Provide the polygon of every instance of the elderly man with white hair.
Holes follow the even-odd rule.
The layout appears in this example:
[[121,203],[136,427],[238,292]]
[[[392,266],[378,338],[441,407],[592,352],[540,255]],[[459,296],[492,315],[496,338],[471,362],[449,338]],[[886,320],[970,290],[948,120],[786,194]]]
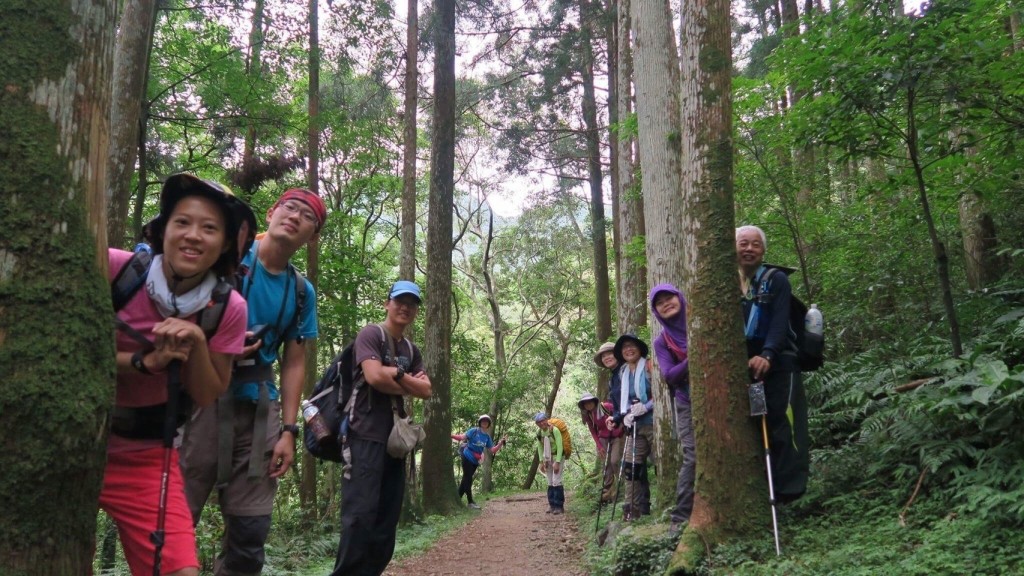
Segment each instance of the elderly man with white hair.
[[753,381],[763,381],[767,406],[767,421],[774,488],[777,501],[785,503],[797,499],[805,492],[809,469],[809,443],[807,427],[807,404],[796,351],[796,335],[789,323],[792,288],[785,273],[767,273],[772,266],[764,263],[766,236],[762,229],[755,226],[743,226],[736,229],[736,244],[749,370]]

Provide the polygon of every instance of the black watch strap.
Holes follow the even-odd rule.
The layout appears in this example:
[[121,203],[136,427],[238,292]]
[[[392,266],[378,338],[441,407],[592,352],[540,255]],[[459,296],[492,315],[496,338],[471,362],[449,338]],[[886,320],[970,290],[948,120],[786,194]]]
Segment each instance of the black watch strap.
[[138,372],[148,375],[154,375],[145,365],[144,360],[145,352],[141,350],[137,350],[131,357],[131,366]]
[[282,431],[286,431],[292,434],[293,438],[297,439],[299,436],[299,428],[297,424],[283,424],[282,427]]
[[404,369],[400,366],[398,368],[397,366],[397,371],[395,376],[394,379],[396,382],[399,382],[405,374],[405,373]]

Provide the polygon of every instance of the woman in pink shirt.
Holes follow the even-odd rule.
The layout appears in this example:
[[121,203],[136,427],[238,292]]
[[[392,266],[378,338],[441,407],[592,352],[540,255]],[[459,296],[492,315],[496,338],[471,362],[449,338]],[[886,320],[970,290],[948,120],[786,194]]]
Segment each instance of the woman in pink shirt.
[[[116,249],[108,250],[110,277],[116,288],[123,274],[139,274],[137,285],[116,304],[118,326],[116,395],[100,506],[114,519],[132,574],[152,574],[159,560],[162,574],[181,576],[199,575],[192,519],[185,498],[176,451],[170,447],[169,425],[182,423],[190,400],[201,406],[211,403],[227,389],[233,356],[242,352],[248,311],[244,299],[221,281],[233,275],[236,265],[254,238],[256,222],[251,209],[222,186],[185,173],[169,177],[161,190],[160,214],[145,227],[152,258]],[[180,379],[182,394],[169,397],[169,381]]]

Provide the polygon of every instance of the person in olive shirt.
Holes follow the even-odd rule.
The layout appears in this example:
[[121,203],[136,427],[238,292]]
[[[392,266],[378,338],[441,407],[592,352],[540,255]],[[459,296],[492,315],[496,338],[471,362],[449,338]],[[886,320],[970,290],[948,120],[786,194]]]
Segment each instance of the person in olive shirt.
[[366,326],[357,335],[353,350],[355,367],[354,380],[355,401],[347,441],[350,457],[351,471],[342,479],[342,518],[340,539],[333,576],[378,576],[384,572],[394,553],[396,531],[404,495],[405,483],[404,459],[392,458],[387,452],[387,440],[393,426],[393,406],[404,416],[404,395],[425,399],[432,394],[431,380],[425,373],[421,351],[403,336],[416,318],[421,302],[420,288],[411,281],[398,281],[391,286],[385,306],[386,322]]

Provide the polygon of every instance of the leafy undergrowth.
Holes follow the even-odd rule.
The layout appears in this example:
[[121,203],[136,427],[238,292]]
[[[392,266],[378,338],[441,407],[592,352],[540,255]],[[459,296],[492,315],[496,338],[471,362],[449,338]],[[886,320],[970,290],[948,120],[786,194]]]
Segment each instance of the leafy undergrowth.
[[[767,525],[761,538],[738,541],[715,548],[697,574],[704,576],[744,576],[807,575],[864,576],[882,574],[919,575],[946,574],[1024,574],[1024,555],[1019,528],[943,512],[936,503],[918,501],[911,507],[904,526],[899,519],[900,506],[890,501],[872,500],[862,495],[852,494],[830,502],[829,512],[792,509],[784,511],[780,517],[782,557],[775,557],[772,531]],[[593,576],[638,576],[662,574],[677,540],[667,533],[667,525],[646,520],[617,533],[613,544],[601,548],[592,537],[585,556],[587,573]],[[592,536],[592,523],[586,534]]]
[[938,503],[918,502],[909,511],[906,526],[900,524],[898,507],[889,502],[870,501],[854,493],[833,504],[834,510],[828,514],[800,517],[785,513],[781,519],[783,557],[774,557],[771,532],[766,530],[764,542],[740,542],[717,548],[709,558],[703,574],[768,575],[813,575],[828,574],[850,576],[885,574],[918,575],[943,574],[1020,574],[1024,568],[1024,555],[1018,528],[977,519],[942,513]]

